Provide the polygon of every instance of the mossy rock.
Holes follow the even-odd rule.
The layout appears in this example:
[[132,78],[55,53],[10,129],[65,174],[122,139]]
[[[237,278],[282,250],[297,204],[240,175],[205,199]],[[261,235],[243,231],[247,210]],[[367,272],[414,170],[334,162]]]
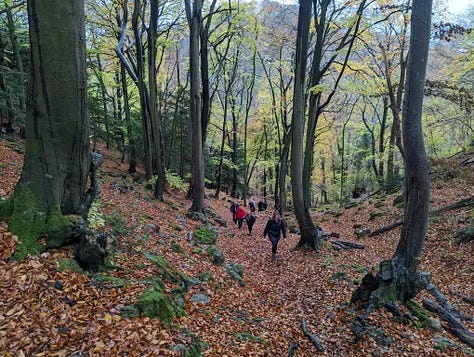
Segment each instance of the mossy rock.
[[226,264],[224,267],[227,272],[233,279],[238,281],[241,286],[245,286],[245,283],[243,279],[244,277],[244,272],[243,268],[240,264],[234,263],[229,263],[231,264]]
[[212,258],[213,263],[220,266],[223,265],[225,260],[223,252],[218,248],[215,246],[210,246],[207,250],[208,255]]
[[134,305],[129,305],[131,306],[126,306],[120,309],[120,316],[126,318],[130,318],[139,317],[140,315],[140,310]]
[[180,279],[178,275],[172,268],[167,260],[163,257],[159,255],[155,255],[147,253],[146,252],[145,257],[153,262],[157,267],[159,271],[160,276],[163,278],[168,280],[172,282],[178,282]]
[[213,230],[206,227],[198,229],[194,232],[194,240],[199,243],[202,244],[208,245],[212,245],[216,244],[217,240],[217,232]]
[[179,243],[174,240],[170,242],[170,249],[175,252],[178,253],[182,254],[184,253],[184,249],[181,247]]
[[197,337],[193,337],[193,342],[189,345],[187,346],[183,344],[179,344],[175,345],[173,349],[181,353],[181,357],[200,357],[204,356],[203,351],[209,348],[209,346],[207,343],[203,342],[198,338]]
[[56,261],[58,271],[68,271],[78,273],[85,273],[82,269],[74,259],[68,258],[61,258]]
[[158,318],[163,324],[168,325],[177,317],[181,317],[185,315],[184,309],[175,302],[159,288],[154,287],[147,290],[140,295],[135,305],[144,315],[153,318]]
[[197,247],[193,249],[192,252],[194,254],[199,254],[203,252],[203,249],[201,247]]
[[201,274],[198,277],[198,279],[204,282],[208,282],[213,280],[212,274],[209,272],[205,272]]

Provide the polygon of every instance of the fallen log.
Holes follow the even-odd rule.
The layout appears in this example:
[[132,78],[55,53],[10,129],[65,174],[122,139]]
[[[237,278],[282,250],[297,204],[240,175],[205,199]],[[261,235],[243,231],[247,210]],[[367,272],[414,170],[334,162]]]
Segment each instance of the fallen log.
[[436,313],[445,321],[447,322],[447,329],[455,336],[472,348],[474,348],[474,334],[467,329],[457,318],[443,307],[428,299],[423,299],[423,305],[428,311]]
[[[459,208],[474,206],[474,196],[456,202],[447,206],[441,207],[430,212],[428,216],[436,216],[445,212]],[[370,237],[379,235],[403,224],[403,220],[399,220],[373,231],[369,235]]]
[[346,250],[355,249],[365,249],[365,246],[363,245],[351,242],[338,240],[332,240],[330,241],[336,249],[342,249]]
[[308,332],[306,322],[304,318],[302,318],[301,323],[301,327],[305,336],[309,339],[318,352],[322,352],[324,351],[324,347],[322,345],[320,340],[318,336],[310,333]]

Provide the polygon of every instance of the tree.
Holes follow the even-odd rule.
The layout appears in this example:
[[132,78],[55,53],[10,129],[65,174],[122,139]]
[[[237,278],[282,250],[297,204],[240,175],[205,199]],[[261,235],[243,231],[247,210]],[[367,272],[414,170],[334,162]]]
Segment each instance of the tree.
[[12,196],[0,204],[0,217],[10,216],[9,229],[21,239],[22,243],[17,250],[17,257],[24,257],[28,254],[40,252],[44,247],[37,240],[39,235],[47,236],[47,247],[58,247],[71,241],[75,236],[75,230],[84,222],[80,215],[85,214],[86,187],[90,164],[89,129],[86,106],[86,84],[84,28],[84,2],[79,0],[69,1],[45,0],[31,0],[27,3],[30,27],[31,75],[27,100],[25,161],[21,178]]
[[301,0],[299,6],[298,25],[296,49],[295,74],[294,87],[294,94],[292,120],[292,141],[291,164],[292,188],[292,193],[296,219],[300,227],[301,237],[299,245],[308,242],[317,249],[318,245],[317,240],[317,232],[309,213],[305,206],[305,202],[303,194],[303,143],[301,139],[303,137],[305,117],[305,85],[309,32],[311,13],[311,0]]
[[404,157],[405,177],[404,197],[405,203],[403,227],[401,233],[401,237],[394,255],[390,260],[381,262],[378,275],[379,285],[377,289],[371,293],[370,303],[376,305],[389,301],[398,300],[404,303],[418,294],[422,289],[426,288],[429,282],[429,274],[425,272],[418,272],[417,268],[421,255],[428,224],[429,200],[429,169],[424,144],[421,120],[424,88],[429,46],[432,0],[414,0],[411,18],[411,30],[402,118],[402,136],[405,153]]
[[192,188],[191,188],[193,203],[190,209],[193,212],[204,212],[204,168],[202,142],[201,102],[200,91],[201,86],[199,73],[200,63],[199,59],[200,31],[202,23],[202,7],[203,5],[201,0],[193,0],[192,6],[189,0],[185,0],[185,5],[187,18],[190,30],[190,78],[191,88],[190,99],[191,105],[192,151]]

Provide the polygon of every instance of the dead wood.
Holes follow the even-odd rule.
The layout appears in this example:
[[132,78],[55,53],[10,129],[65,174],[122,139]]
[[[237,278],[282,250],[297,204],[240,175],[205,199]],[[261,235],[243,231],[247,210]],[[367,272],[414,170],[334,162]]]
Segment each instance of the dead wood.
[[428,311],[436,313],[445,321],[447,322],[447,329],[455,336],[472,348],[474,348],[474,334],[467,329],[460,321],[460,320],[447,310],[429,299],[423,299],[423,305]]
[[351,242],[338,240],[334,240],[330,241],[335,249],[340,250],[363,249],[365,249],[365,246],[363,245]]
[[474,305],[474,298],[467,296],[458,292],[453,289],[455,288],[451,288],[450,291],[450,292],[452,295],[460,297],[463,301],[470,304],[470,305]]
[[[434,210],[429,213],[430,216],[435,216],[441,214],[445,212],[459,208],[474,206],[474,196],[470,196],[472,197],[458,201],[454,203]],[[382,233],[386,232],[403,224],[403,220],[399,220],[388,225],[380,228],[369,233],[369,236],[376,236]]]
[[293,342],[290,346],[290,347],[288,351],[287,357],[293,357],[295,354],[296,350],[298,346],[298,343],[297,342]]
[[302,318],[301,323],[301,327],[305,336],[309,337],[308,338],[319,353],[324,351],[324,347],[322,345],[320,340],[318,336],[310,333],[308,332],[306,322],[304,318]]
[[432,284],[430,284],[426,289],[436,300],[441,306],[444,309],[454,316],[455,318],[466,321],[473,321],[473,317],[467,316],[461,312],[456,310],[452,304],[450,304],[446,296],[438,289]]

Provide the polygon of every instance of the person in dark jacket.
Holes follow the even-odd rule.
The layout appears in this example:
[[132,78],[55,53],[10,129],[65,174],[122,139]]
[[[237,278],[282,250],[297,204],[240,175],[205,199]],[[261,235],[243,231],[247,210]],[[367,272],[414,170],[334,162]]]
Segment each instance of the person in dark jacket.
[[231,202],[230,211],[232,214],[232,219],[234,223],[237,223],[236,212],[239,205],[236,203],[232,201]]
[[265,227],[263,235],[268,236],[271,242],[272,246],[272,261],[276,260],[276,255],[278,243],[280,239],[281,233],[285,239],[286,237],[286,225],[280,215],[278,211],[274,210],[272,217],[267,223]]
[[252,230],[253,226],[256,220],[256,216],[252,213],[249,213],[245,216],[245,220],[247,224],[248,230],[248,234],[250,237]]

